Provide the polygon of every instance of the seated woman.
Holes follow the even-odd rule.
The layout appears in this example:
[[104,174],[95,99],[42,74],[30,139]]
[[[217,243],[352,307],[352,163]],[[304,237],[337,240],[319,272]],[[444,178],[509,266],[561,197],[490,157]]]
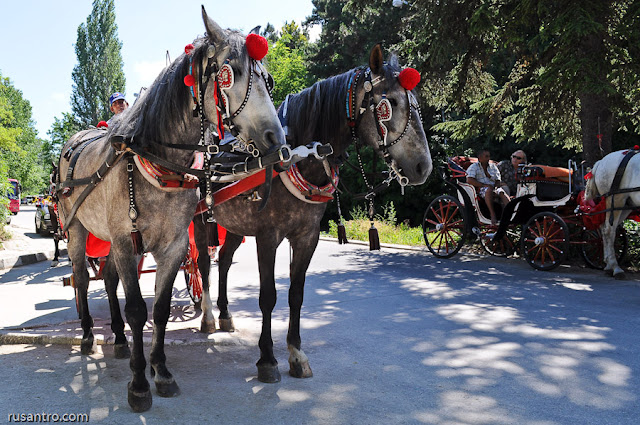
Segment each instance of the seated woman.
[[467,182],[476,188],[480,197],[484,199],[490,213],[492,225],[497,225],[497,220],[493,202],[495,197],[499,198],[503,205],[505,205],[511,200],[502,187],[501,177],[500,172],[495,164],[490,163],[490,153],[487,149],[482,149],[477,152],[478,162],[472,164],[467,170]]

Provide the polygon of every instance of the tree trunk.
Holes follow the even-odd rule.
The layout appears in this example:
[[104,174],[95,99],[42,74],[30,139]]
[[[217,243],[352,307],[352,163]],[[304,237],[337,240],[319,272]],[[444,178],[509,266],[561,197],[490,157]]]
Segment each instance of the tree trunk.
[[583,93],[579,96],[581,106],[579,117],[581,123],[584,160],[590,166],[607,154],[611,152],[612,146],[612,127],[613,115],[609,107],[609,103],[606,94]]

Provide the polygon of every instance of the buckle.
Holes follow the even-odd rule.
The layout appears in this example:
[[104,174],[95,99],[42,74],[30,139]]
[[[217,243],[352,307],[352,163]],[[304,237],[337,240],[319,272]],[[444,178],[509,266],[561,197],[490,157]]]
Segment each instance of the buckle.
[[212,155],[215,155],[219,153],[220,151],[220,149],[218,145],[213,144],[211,145],[207,145],[206,148],[206,152]]

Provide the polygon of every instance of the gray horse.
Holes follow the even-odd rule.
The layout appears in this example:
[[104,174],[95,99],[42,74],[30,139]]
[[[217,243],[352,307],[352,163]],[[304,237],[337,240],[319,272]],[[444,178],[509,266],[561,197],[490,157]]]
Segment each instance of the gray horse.
[[[128,402],[134,412],[148,411],[152,404],[150,388],[145,375],[146,362],[143,350],[143,327],[147,319],[147,308],[139,287],[134,235],[141,235],[144,251],[152,253],[157,265],[153,319],[153,334],[150,358],[151,370],[159,396],[170,397],[179,395],[179,388],[165,364],[164,341],[166,325],[168,321],[173,283],[188,246],[187,228],[193,217],[198,199],[195,189],[174,188],[168,189],[153,185],[120,151],[131,149],[174,164],[179,171],[188,168],[193,160],[195,147],[201,139],[205,123],[220,124],[219,110],[227,111],[226,128],[234,127],[239,138],[254,144],[262,154],[285,143],[284,134],[271,101],[262,65],[248,52],[244,36],[237,32],[223,29],[208,17],[203,6],[202,14],[207,33],[206,37],[196,40],[192,50],[182,55],[160,74],[153,84],[132,107],[116,117],[108,130],[83,131],[72,137],[63,148],[59,165],[60,177],[73,175],[73,180],[92,179],[93,190],[86,196],[84,187],[71,188],[63,182],[57,186],[60,195],[59,210],[64,229],[69,235],[68,250],[73,266],[73,277],[77,291],[83,330],[82,353],[90,353],[93,343],[92,322],[87,303],[88,275],[85,258],[85,242],[89,232],[100,238],[111,242],[109,281],[121,277],[126,297],[125,315],[132,331],[133,341],[130,363],[132,378],[128,385]],[[189,74],[197,84],[193,91],[185,79]],[[233,80],[233,85],[221,83],[220,70],[226,70],[225,83]],[[224,91],[224,105],[220,101],[219,85]],[[235,79],[229,80],[229,68],[224,65],[230,65]],[[200,110],[200,117],[194,116],[194,105]],[[76,202],[85,196],[84,202]]]
[[[386,159],[392,173],[397,173],[399,181],[413,185],[423,184],[432,170],[431,157],[413,89],[414,84],[402,84],[402,72],[394,55],[384,64],[381,48],[378,44],[371,50],[368,69],[357,69],[319,82],[296,95],[291,95],[279,110],[279,117],[286,117],[289,133],[287,137],[292,146],[306,145],[314,141],[331,144],[334,153],[329,159],[336,167],[337,159],[355,139],[370,146]],[[240,196],[214,207],[214,212],[219,223],[229,231],[219,255],[219,291],[220,327],[224,330],[232,330],[233,326],[227,300],[227,278],[234,252],[240,245],[243,235],[256,237],[260,276],[259,304],[263,317],[262,332],[259,341],[261,356],[257,363],[259,380],[263,382],[277,382],[281,379],[271,337],[271,314],[276,302],[274,267],[276,250],[285,237],[289,240],[293,251],[290,273],[289,303],[290,317],[287,341],[291,376],[301,378],[313,376],[308,360],[301,348],[300,319],[306,273],[319,239],[320,223],[326,208],[326,203],[313,201],[312,193],[296,193],[286,188],[282,172],[279,178],[274,180],[270,202],[262,212],[255,203],[247,207],[246,196]],[[202,219],[197,216],[194,220],[194,232],[199,253],[198,265],[201,272],[204,285],[202,330],[206,332],[215,330],[212,301],[209,292],[210,259]],[[311,158],[298,163],[298,168],[303,178],[317,187],[330,184],[327,169],[321,161]]]

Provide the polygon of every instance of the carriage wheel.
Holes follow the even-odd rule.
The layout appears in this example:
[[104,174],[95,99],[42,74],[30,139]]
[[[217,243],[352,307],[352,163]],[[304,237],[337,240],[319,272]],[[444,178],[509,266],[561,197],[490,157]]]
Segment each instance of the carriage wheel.
[[480,237],[480,242],[485,251],[491,255],[501,257],[506,257],[512,255],[517,252],[517,242],[519,238],[519,235],[516,229],[510,227],[502,238],[497,241],[491,239],[493,235],[497,230],[495,227],[484,227],[481,232]]
[[189,295],[193,302],[196,310],[201,310],[201,304],[203,291],[202,278],[196,262],[188,255],[187,256],[184,263],[184,277]]
[[[581,238],[583,242],[581,245],[581,252],[586,264],[590,267],[601,270],[606,266],[604,259],[603,244],[601,232],[599,228],[596,230],[584,230]],[[627,252],[628,246],[628,237],[626,231],[622,225],[617,227],[614,243],[614,248],[618,263],[621,263]]]
[[554,213],[548,212],[542,212],[533,216],[527,223],[522,230],[521,243],[521,248],[522,254],[527,262],[533,267],[539,270],[551,270],[559,266],[565,259],[567,255],[569,246],[569,232],[568,227],[564,220]]
[[425,213],[422,226],[425,243],[432,254],[439,258],[449,258],[456,254],[461,248],[466,238],[467,229],[465,223],[465,213],[462,205],[455,197],[444,195],[433,200],[428,207]]

